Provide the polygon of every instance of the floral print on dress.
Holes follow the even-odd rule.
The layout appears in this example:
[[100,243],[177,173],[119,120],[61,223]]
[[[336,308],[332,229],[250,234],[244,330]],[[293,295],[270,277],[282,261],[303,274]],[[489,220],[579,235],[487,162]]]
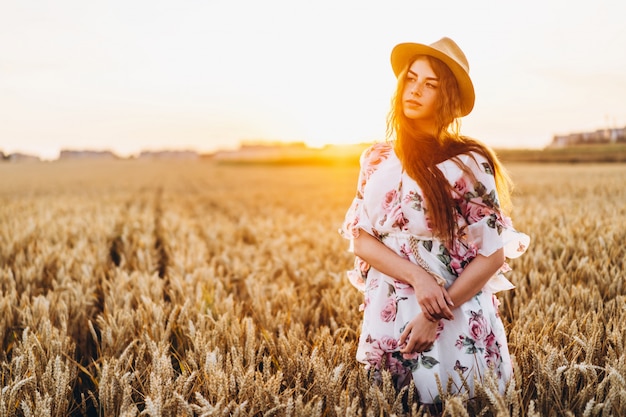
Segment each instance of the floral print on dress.
[[384,146],[372,146],[364,152],[361,158],[361,167],[365,166],[366,170],[362,170],[359,180],[359,186],[357,190],[357,196],[362,196],[365,185],[370,176],[376,171],[381,162],[387,159],[392,151],[391,148]]
[[[469,224],[476,223],[488,217],[487,225],[492,228],[497,230],[499,235],[502,231],[504,221],[499,210],[499,204],[495,187],[495,177],[494,180],[494,188],[489,190],[482,182],[478,181],[472,184],[467,177],[463,177],[455,181],[453,188],[457,208],[465,221]],[[494,176],[490,167],[486,172],[489,175]],[[483,167],[488,166],[490,164],[484,163]]]
[[469,326],[469,334],[460,334],[454,346],[470,355],[482,355],[490,369],[494,369],[499,372],[501,357],[501,347],[487,320],[484,316],[482,310],[477,311],[470,311]]
[[[369,233],[403,258],[415,261],[409,237],[417,239],[419,253],[431,270],[441,275],[450,286],[478,254],[487,256],[502,248],[507,258],[519,257],[528,247],[529,237],[514,229],[509,219],[500,212],[493,171],[487,160],[477,153],[462,155],[437,165],[449,182],[456,207],[458,229],[454,242],[447,246],[433,236],[421,189],[403,168],[390,143],[378,143],[363,151],[356,195],[346,215],[339,234],[350,241],[363,232]],[[440,400],[438,387],[451,387],[472,397],[474,378],[479,380],[488,372],[495,373],[502,391],[511,375],[512,368],[504,327],[499,315],[496,292],[513,286],[502,274],[509,269],[507,264],[485,284],[484,288],[467,302],[453,310],[454,320],[440,320],[436,341],[428,351],[405,356],[399,352],[398,340],[406,324],[421,311],[413,287],[384,274],[356,256],[354,269],[348,272],[349,279],[364,295],[362,305],[363,319],[356,359],[365,364],[376,380],[383,368],[391,373],[396,386],[400,388],[413,380],[421,403],[432,403]]]
[[383,322],[390,322],[396,319],[397,306],[397,300],[391,297],[387,299],[387,301],[383,309],[380,314],[380,317]]
[[410,205],[413,209],[418,211],[422,211],[424,210],[423,201],[423,197],[415,191],[411,189],[405,198],[405,202]]

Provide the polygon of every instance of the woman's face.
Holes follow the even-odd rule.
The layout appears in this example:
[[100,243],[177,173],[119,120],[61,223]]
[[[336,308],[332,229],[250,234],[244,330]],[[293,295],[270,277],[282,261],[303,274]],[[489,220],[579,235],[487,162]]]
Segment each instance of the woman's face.
[[438,100],[440,92],[439,87],[439,81],[430,64],[427,58],[423,57],[419,57],[412,63],[407,72],[404,89],[402,96],[403,112],[407,118],[415,121],[424,122],[431,124],[435,122],[435,118]]

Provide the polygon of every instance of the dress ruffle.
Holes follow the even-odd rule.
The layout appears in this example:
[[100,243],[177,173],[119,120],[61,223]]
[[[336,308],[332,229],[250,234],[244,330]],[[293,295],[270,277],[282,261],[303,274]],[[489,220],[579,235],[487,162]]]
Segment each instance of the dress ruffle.
[[355,197],[346,214],[344,222],[339,230],[341,236],[352,241],[355,238],[359,237],[360,229],[364,229],[367,233],[372,234],[372,223],[368,216],[361,198]]

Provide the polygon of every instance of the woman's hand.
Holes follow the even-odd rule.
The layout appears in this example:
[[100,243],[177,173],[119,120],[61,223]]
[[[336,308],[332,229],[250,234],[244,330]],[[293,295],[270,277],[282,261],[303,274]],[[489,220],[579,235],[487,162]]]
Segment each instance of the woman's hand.
[[432,320],[438,320],[442,318],[450,320],[454,318],[450,306],[453,306],[452,301],[446,289],[440,287],[432,276],[422,268],[409,260],[400,256],[373,236],[362,230],[353,243],[354,254],[382,273],[408,284],[414,288],[418,302],[423,312]]
[[437,334],[437,329],[439,325],[438,321],[433,322],[428,319],[425,314],[419,313],[407,324],[399,339],[399,345],[403,346],[400,351],[402,354],[420,353],[430,348],[436,340]]
[[423,312],[430,321],[437,321],[443,319],[452,320],[454,317],[450,307],[453,306],[452,300],[446,289],[438,284],[434,279],[415,280],[412,285],[414,289],[417,300]]

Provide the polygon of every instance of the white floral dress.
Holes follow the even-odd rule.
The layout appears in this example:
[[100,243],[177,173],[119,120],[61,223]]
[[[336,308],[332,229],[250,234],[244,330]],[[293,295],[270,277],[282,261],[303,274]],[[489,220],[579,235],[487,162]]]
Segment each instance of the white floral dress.
[[[500,213],[493,172],[487,160],[480,154],[460,155],[456,158],[474,174],[469,176],[451,159],[437,165],[453,187],[453,197],[457,206],[458,235],[452,249],[448,250],[431,232],[420,188],[404,170],[390,143],[376,143],[362,153],[357,194],[347,213],[340,232],[347,240],[357,237],[362,230],[376,237],[400,255],[416,263],[409,240],[412,235],[419,241],[418,250],[431,269],[444,278],[449,287],[477,254],[488,256],[503,247],[507,258],[519,257],[529,244],[529,236],[514,230],[509,220]],[[453,311],[454,320],[440,320],[436,341],[430,350],[418,354],[404,355],[399,352],[398,340],[406,324],[421,311],[412,287],[383,274],[356,257],[354,269],[348,272],[349,281],[364,293],[363,320],[356,359],[364,364],[379,377],[381,366],[390,371],[398,388],[408,384],[412,375],[421,403],[435,403],[440,402],[437,375],[444,390],[450,382],[452,393],[467,392],[470,398],[474,396],[473,383],[490,370],[496,375],[502,391],[513,372],[504,328],[498,312],[498,302],[494,292],[514,288],[502,274],[509,268],[506,264],[490,279],[481,292]]]

